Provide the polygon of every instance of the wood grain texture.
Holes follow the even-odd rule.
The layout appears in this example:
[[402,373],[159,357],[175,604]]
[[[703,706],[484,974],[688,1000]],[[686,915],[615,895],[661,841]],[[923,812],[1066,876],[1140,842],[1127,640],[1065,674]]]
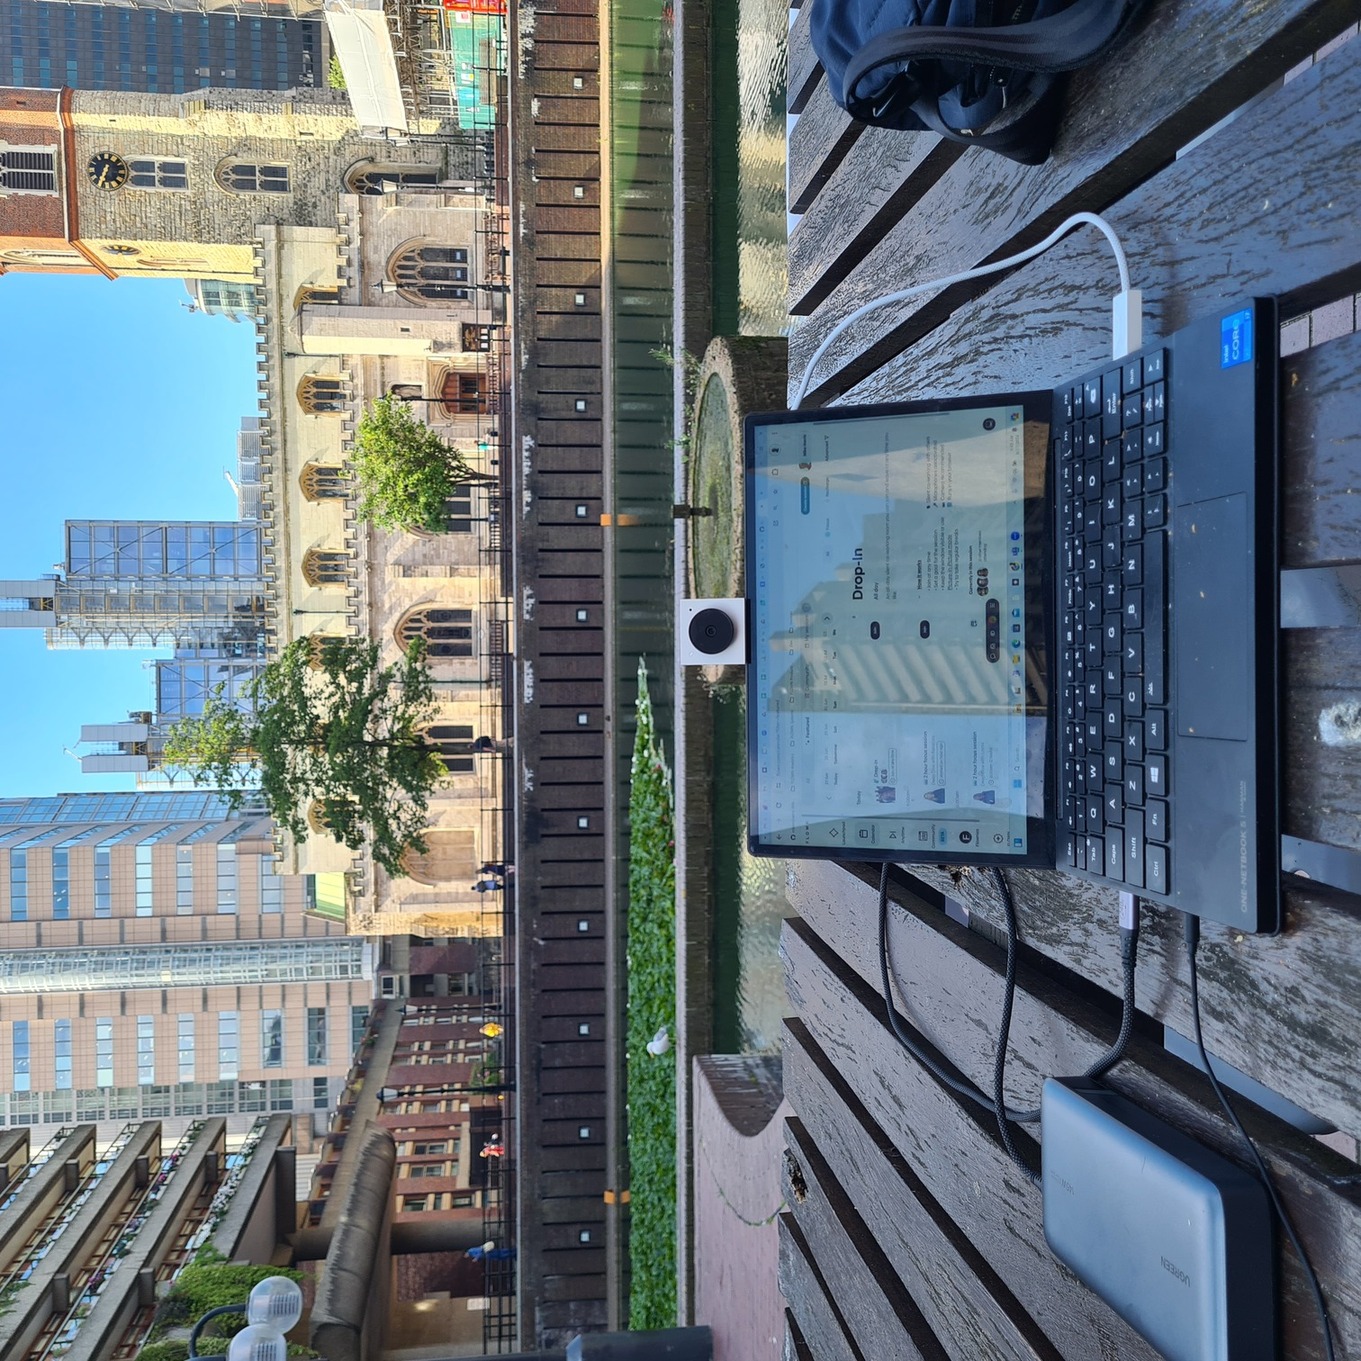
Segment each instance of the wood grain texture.
[[[1168,0],[1151,8],[1130,41],[1105,62],[1073,77],[1068,113],[1049,163],[1031,169],[973,151],[961,159],[863,259],[791,343],[791,372],[798,373],[814,347],[841,316],[891,287],[964,269],[1034,243],[1073,210],[1104,210],[1171,162],[1177,150],[1297,63],[1355,16],[1343,0],[1282,0],[1275,4]],[[815,394],[822,400],[844,390],[936,325],[981,289],[973,283],[868,317],[827,356]],[[1219,276],[1231,269],[1223,257],[1240,226],[1247,230],[1271,221],[1282,235],[1303,219],[1292,207],[1289,219],[1268,213],[1269,202],[1293,202],[1267,180],[1251,180],[1260,167],[1239,157],[1240,126],[1262,117],[1262,106],[1243,115],[1210,157],[1237,177],[1228,199],[1197,183],[1191,199],[1221,211],[1212,237],[1220,254]],[[1331,155],[1348,142],[1334,112],[1276,133],[1271,144],[1283,155],[1338,137]],[[830,219],[824,233],[824,258],[829,262],[840,253],[847,235]],[[1159,220],[1145,238],[1158,259],[1176,243]],[[1275,117],[1295,102],[1295,82],[1269,100]],[[1158,204],[1165,212],[1182,206],[1170,192]]]
[[[1283,1199],[1291,1210],[1322,1281],[1338,1339],[1361,1338],[1361,1203],[1361,1180],[1355,1166],[1271,1118],[1244,1109],[1245,1122],[1270,1163]],[[947,1052],[968,1072],[969,1058],[960,1054],[954,1024],[979,1011],[978,997],[1001,994],[997,977],[978,976],[984,963],[977,950],[960,950],[950,930],[936,931],[943,914],[908,909],[908,929],[894,934],[909,937],[913,969],[906,989],[941,1026],[949,1026]],[[1159,1047],[1136,1038],[1128,1061],[1113,1071],[1109,1084],[1240,1163],[1244,1156],[1235,1134],[1221,1119],[1205,1081]],[[1024,1105],[1044,1074],[1082,1070],[1066,1061],[1072,1052],[1074,1032],[1081,1033],[1081,1004],[1049,981],[1022,978],[1013,1030],[1011,1100]],[[783,943],[792,981],[799,966],[805,969],[799,997],[837,998],[837,1011],[849,1010],[853,998],[863,1008],[864,1020],[850,1041],[879,1072],[886,1061],[880,1044],[898,1048],[883,1022],[880,994],[815,936],[810,923],[796,922],[789,924]],[[1282,1308],[1291,1358],[1322,1355],[1311,1304],[1300,1268],[1281,1240]],[[925,979],[944,976],[973,1003],[965,1009],[931,1011]],[[830,1062],[873,1114],[875,1108],[835,1040],[828,1050]],[[1017,1292],[1040,1326],[1045,1326],[1032,1289]],[[795,1097],[786,1050],[786,1094],[805,1121],[805,1103]],[[818,963],[820,991],[810,992],[806,971]],[[800,1016],[819,1037],[814,1013],[803,1004]],[[911,1163],[926,1183],[938,1170]],[[1002,1270],[992,1249],[987,1250],[988,1261]],[[1059,1005],[1046,1016],[1050,1001]]]
[[788,188],[790,213],[800,213],[806,209],[865,130],[867,126],[854,120],[836,104],[824,81],[815,85],[789,136],[788,143]]
[[859,1349],[868,1357],[911,1358],[915,1361],[947,1361],[947,1352],[932,1333],[910,1293],[888,1262],[873,1232],[861,1218],[824,1158],[795,1121],[786,1130],[784,1193],[797,1223],[816,1253],[819,1268]]
[[786,109],[789,114],[798,114],[803,110],[814,87],[823,77],[821,65],[810,41],[809,27],[815,0],[807,0],[798,11],[790,28],[788,40],[788,71]]
[[[907,133],[867,126],[855,141],[855,156],[845,158],[815,183],[810,179],[805,197],[806,211],[788,240],[789,312],[803,316],[815,310],[940,177],[964,155],[967,149],[930,133]],[[828,223],[834,224],[837,249],[828,251]]]
[[[788,985],[799,1014],[787,1022],[784,1052],[785,1092],[796,1112],[811,1110],[830,1074],[839,1073],[946,1214],[995,1271],[1064,1356],[1105,1355],[1125,1361],[1152,1361],[1156,1354],[1098,1298],[1080,1289],[1043,1243],[1040,1192],[1023,1179],[1008,1160],[988,1119],[947,1092],[892,1039],[866,991],[847,987],[797,922],[788,922],[782,943]],[[1033,1143],[1024,1133],[1017,1141],[1033,1150]]]
[[871,1118],[850,1087],[831,1073],[816,1096],[806,1091],[803,1117],[786,1123],[790,1153],[812,1184],[835,1185],[856,1209],[883,1254],[885,1266],[903,1283],[930,1327],[951,1357],[982,1357],[1031,1361],[1061,1361],[1060,1355],[997,1276],[990,1263],[968,1241],[929,1194],[910,1167]]
[[864,1356],[852,1342],[838,1308],[828,1293],[827,1286],[801,1228],[792,1214],[786,1213],[779,1217],[780,1251],[779,1282],[797,1328],[797,1333],[806,1350],[820,1361],[876,1361]]

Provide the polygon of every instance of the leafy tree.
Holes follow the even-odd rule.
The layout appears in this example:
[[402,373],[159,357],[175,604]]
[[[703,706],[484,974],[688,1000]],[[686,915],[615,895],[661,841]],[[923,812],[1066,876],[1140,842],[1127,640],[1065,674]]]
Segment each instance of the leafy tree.
[[333,53],[330,58],[327,74],[327,83],[328,87],[339,90],[347,90],[347,83],[338,56]]
[[402,875],[402,853],[427,849],[422,835],[430,793],[445,773],[443,761],[420,731],[435,716],[434,689],[424,659],[424,642],[418,639],[399,663],[380,665],[377,643],[349,638],[301,639],[290,644],[247,688],[247,707],[235,707],[215,693],[200,717],[183,719],[166,734],[164,764],[185,769],[197,785],[220,788],[234,808],[243,802],[242,769],[250,770],[272,816],[297,841],[307,837],[307,809],[318,804],[329,833],[354,850],[368,843],[375,861],[391,874]]
[[471,482],[497,482],[495,477],[472,469],[459,451],[450,446],[436,431],[413,415],[408,405],[392,395],[374,400],[356,428],[351,458],[356,472],[359,516],[385,528],[443,531],[447,519],[446,502],[461,485]]

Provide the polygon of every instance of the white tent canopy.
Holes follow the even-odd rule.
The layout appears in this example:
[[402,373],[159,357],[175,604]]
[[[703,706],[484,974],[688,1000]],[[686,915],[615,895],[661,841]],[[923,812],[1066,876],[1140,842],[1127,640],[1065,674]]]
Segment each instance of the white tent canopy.
[[391,133],[407,133],[408,125],[397,69],[393,45],[383,8],[383,0],[324,0],[324,14],[330,33],[333,50],[339,62],[357,122],[361,128],[381,129]]

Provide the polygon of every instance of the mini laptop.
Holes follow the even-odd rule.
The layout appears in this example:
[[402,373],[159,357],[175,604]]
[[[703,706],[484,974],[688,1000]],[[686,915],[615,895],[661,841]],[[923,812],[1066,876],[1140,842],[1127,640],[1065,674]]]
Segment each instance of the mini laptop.
[[1244,301],[1053,390],[748,416],[745,426],[749,850],[758,855],[1060,868],[1247,931],[1277,930],[1280,911],[1280,831],[1277,772],[1277,314],[1272,300]]

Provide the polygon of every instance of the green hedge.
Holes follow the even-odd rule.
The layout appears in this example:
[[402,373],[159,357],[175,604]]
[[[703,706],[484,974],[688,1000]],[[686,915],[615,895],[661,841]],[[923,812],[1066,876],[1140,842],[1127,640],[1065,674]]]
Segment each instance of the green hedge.
[[627,1040],[628,1152],[630,1167],[630,1328],[651,1330],[676,1324],[676,1079],[674,1050],[657,1058],[645,1049],[660,1026],[675,1027],[675,833],[671,775],[655,733],[645,666],[639,663],[637,721],[629,803],[630,843],[627,967]]

